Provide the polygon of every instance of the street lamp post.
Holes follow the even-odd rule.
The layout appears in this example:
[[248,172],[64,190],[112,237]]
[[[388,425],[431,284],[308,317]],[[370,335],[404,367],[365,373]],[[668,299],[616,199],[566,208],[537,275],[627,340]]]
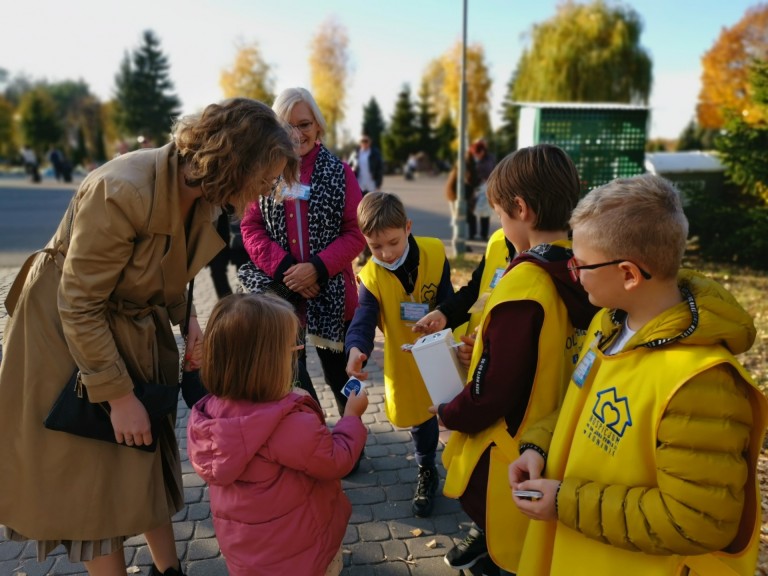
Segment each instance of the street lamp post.
[[459,137],[455,209],[453,213],[453,232],[452,243],[455,255],[462,255],[466,252],[467,223],[466,219],[467,205],[464,188],[466,166],[465,162],[466,150],[466,98],[467,92],[466,73],[467,51],[467,0],[463,0],[463,18],[462,23],[463,29],[461,73],[459,123]]

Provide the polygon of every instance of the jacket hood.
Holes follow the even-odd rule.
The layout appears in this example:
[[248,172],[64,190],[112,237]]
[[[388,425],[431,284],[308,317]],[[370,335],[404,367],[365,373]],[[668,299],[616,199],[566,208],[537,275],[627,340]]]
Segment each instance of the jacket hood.
[[[640,329],[628,343],[626,347],[656,347],[676,341],[689,345],[723,345],[734,355],[748,351],[757,336],[753,320],[749,314],[723,286],[700,273],[692,270],[681,270],[678,275],[678,282],[684,301],[668,309]],[[627,315],[623,311],[615,310],[603,318],[603,333],[607,334],[617,329]]]
[[569,247],[570,243],[541,244],[519,254],[510,264],[511,268],[522,262],[533,262],[545,270],[551,277],[559,295],[566,307],[571,322],[575,328],[586,330],[599,308],[590,303],[586,292],[580,282],[573,280],[567,268],[567,264],[573,254]]
[[261,403],[228,400],[209,395],[197,403],[190,414],[187,431],[189,458],[196,472],[206,483],[214,485],[230,485],[241,476],[252,459],[267,442],[287,414],[299,410],[318,410],[309,396],[291,393],[278,401]]

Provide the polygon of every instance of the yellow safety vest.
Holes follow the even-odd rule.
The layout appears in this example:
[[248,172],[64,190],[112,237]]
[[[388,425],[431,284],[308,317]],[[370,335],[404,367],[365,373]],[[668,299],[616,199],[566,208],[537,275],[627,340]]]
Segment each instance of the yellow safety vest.
[[[768,403],[746,372],[725,348],[717,346],[686,346],[674,343],[659,349],[638,348],[613,356],[605,356],[594,342],[581,356],[594,355],[594,361],[580,387],[572,381],[562,407],[548,455],[546,476],[551,478],[580,477],[610,484],[650,486],[657,485],[655,460],[656,430],[669,400],[679,388],[697,374],[722,363],[730,364],[750,387],[752,404],[755,410],[754,430],[765,430]],[[755,466],[761,447],[761,434],[754,434],[750,448],[750,482],[756,489],[747,491],[741,526],[730,553],[721,552],[687,557],[676,555],[652,555],[621,549],[589,538],[557,521],[533,522],[529,528],[518,573],[527,576],[589,576],[618,573],[622,576],[671,576],[681,574],[687,565],[698,576],[753,576],[758,552],[760,520],[759,486],[754,475]],[[588,332],[593,335],[599,328],[603,311],[596,316]],[[576,370],[576,374],[589,362],[581,362]],[[648,386],[636,386],[637,382],[654,383]]]
[[385,337],[384,358],[385,407],[388,419],[397,427],[411,427],[422,423],[433,416],[426,410],[433,404],[412,354],[401,350],[403,344],[414,342],[418,335],[413,332],[411,323],[401,319],[401,303],[428,303],[430,310],[434,309],[439,285],[441,280],[446,259],[445,250],[441,239],[415,237],[419,250],[419,265],[413,294],[408,295],[396,275],[370,260],[357,275],[366,288],[378,301],[380,309],[378,324]]
[[[505,274],[490,294],[480,325],[483,333],[493,308],[503,302],[525,300],[537,301],[544,309],[544,320],[539,338],[537,365],[529,403],[516,436],[512,437],[508,432],[503,418],[485,430],[472,435],[453,431],[443,453],[443,462],[447,472],[443,494],[456,499],[463,494],[480,457],[492,445],[486,508],[486,539],[490,555],[495,563],[506,570],[516,572],[529,519],[519,512],[512,499],[508,479],[508,465],[518,457],[518,439],[528,426],[555,411],[560,404],[581,347],[585,332],[572,326],[566,309],[549,274],[535,263],[523,261]],[[477,338],[469,371],[470,378],[483,352],[483,338]],[[505,353],[496,348],[496,354]]]
[[475,329],[480,323],[485,303],[491,291],[500,280],[508,266],[509,251],[504,234],[503,229],[499,229],[491,235],[486,248],[484,269],[481,278],[477,301],[470,310],[470,319],[452,332],[458,341],[460,335],[472,335]]

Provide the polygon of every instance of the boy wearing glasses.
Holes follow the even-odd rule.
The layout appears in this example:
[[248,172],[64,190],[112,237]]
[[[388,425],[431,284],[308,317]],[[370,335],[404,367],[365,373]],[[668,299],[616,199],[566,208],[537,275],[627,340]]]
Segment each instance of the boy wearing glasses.
[[572,217],[574,260],[570,266],[594,304],[604,307],[589,327],[586,346],[576,367],[556,424],[553,416],[530,428],[521,440],[525,449],[509,469],[510,484],[514,490],[539,490],[543,496],[536,502],[513,497],[521,512],[538,521],[530,524],[520,565],[520,574],[578,576],[619,573],[623,576],[696,574],[750,576],[755,573],[760,532],[760,501],[755,471],[766,423],[766,400],[733,355],[749,350],[756,335],[751,317],[724,288],[699,273],[679,269],[689,228],[677,190],[667,181],[652,174],[614,181],[589,193],[578,205]]
[[572,278],[566,266],[572,255],[568,238],[568,221],[580,195],[580,181],[575,165],[563,150],[550,144],[521,149],[503,159],[489,176],[487,186],[488,200],[499,216],[506,239],[513,244],[517,254],[490,293],[483,310],[469,368],[467,386],[452,402],[431,408],[452,432],[442,457],[447,471],[444,495],[459,499],[464,510],[474,522],[466,538],[447,553],[445,563],[456,569],[468,569],[489,554],[494,563],[506,571],[515,572],[528,521],[516,508],[509,494],[507,467],[518,455],[518,438],[527,426],[558,408],[579,352],[580,341],[595,311],[579,283]]

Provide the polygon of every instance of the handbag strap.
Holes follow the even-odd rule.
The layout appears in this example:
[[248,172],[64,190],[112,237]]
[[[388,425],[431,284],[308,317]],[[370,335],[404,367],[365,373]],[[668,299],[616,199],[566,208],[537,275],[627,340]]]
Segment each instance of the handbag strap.
[[186,343],[186,341],[188,334],[188,328],[191,315],[193,297],[194,281],[193,277],[189,282],[188,288],[188,292],[187,296],[185,318],[184,323],[182,327],[182,335]]

